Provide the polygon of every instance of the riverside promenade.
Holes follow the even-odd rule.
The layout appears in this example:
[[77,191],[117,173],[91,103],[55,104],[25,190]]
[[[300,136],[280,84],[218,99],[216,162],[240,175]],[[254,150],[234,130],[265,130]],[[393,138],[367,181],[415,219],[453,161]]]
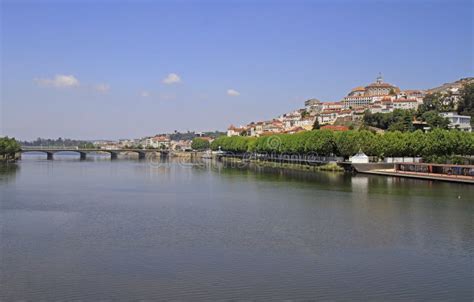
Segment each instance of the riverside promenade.
[[418,163],[395,163],[392,168],[381,167],[377,167],[376,164],[352,164],[355,170],[359,173],[371,174],[375,175],[390,176],[431,180],[454,182],[470,184],[474,184],[474,165],[461,165]]

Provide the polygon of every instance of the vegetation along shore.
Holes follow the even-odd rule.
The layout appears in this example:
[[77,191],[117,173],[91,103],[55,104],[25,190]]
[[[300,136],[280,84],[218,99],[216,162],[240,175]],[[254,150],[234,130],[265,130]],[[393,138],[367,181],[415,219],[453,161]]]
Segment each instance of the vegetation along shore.
[[360,151],[368,155],[381,159],[388,157],[422,157],[425,162],[442,163],[462,163],[474,154],[474,133],[455,130],[435,129],[426,133],[421,131],[407,132],[393,131],[380,134],[366,130],[337,132],[328,130],[315,130],[291,134],[278,134],[269,136],[255,137],[235,136],[229,137],[223,136],[218,138],[211,143],[211,149],[241,154],[249,152],[254,153],[299,154],[317,154],[321,156],[340,156],[346,159]]
[[17,158],[17,154],[20,150],[21,148],[19,143],[13,138],[6,137],[2,137],[1,139],[0,137],[0,162],[12,162],[16,160]]

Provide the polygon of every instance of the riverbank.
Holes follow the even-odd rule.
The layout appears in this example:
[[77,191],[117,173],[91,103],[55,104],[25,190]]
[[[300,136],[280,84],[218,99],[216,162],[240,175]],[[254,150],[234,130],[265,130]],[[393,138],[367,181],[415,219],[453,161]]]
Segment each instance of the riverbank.
[[474,184],[474,178],[470,176],[458,175],[443,175],[431,173],[414,172],[404,171],[398,171],[394,169],[377,169],[375,170],[369,170],[361,173],[376,175],[387,176],[400,177],[421,179],[428,180],[432,180],[454,182],[461,183]]
[[383,176],[413,178],[431,181],[443,181],[470,184],[474,184],[474,177],[467,175],[453,175],[432,173],[414,172],[396,170],[394,167],[395,163],[369,163],[365,164],[347,163],[339,163],[333,162],[316,164],[303,161],[288,162],[281,160],[264,160],[248,159],[240,157],[221,157],[220,160],[234,167],[242,167],[248,164],[279,169],[305,171],[320,171],[341,172],[345,172],[376,175]]
[[187,159],[199,159],[206,155],[206,152],[198,151],[184,152],[186,151],[173,151],[170,153],[170,157],[174,158]]
[[4,155],[0,156],[0,163],[14,163],[21,159],[21,154],[19,153],[15,153],[13,156],[9,155]]
[[291,163],[279,161],[258,160],[252,159],[252,160],[235,157],[221,157],[220,160],[231,165],[236,167],[241,166],[248,164],[256,165],[264,167],[295,170],[302,171],[319,171],[340,172],[344,172],[344,168],[340,167],[334,162],[318,165],[309,164],[305,163]]

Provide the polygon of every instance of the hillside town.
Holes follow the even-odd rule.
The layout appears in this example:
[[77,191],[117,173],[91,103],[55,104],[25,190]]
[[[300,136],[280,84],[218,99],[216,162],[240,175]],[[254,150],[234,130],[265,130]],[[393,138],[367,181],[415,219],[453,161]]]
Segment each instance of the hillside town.
[[[322,129],[329,129],[337,131],[348,130],[360,124],[366,112],[374,113],[390,113],[397,109],[406,110],[417,110],[423,103],[425,96],[436,93],[441,94],[445,105],[450,105],[449,109],[456,110],[460,97],[460,93],[464,84],[474,82],[474,78],[466,78],[428,90],[403,90],[392,84],[385,82],[380,74],[375,81],[367,85],[353,88],[342,100],[335,102],[328,102],[315,99],[310,99],[304,102],[304,107],[281,115],[270,120],[254,122],[241,126],[230,125],[227,130],[227,136],[258,136],[282,133],[296,133],[313,129],[315,124],[319,124]],[[471,122],[471,117],[460,115],[453,111],[438,113],[443,117],[449,119],[449,128],[457,128],[463,131],[472,131]],[[422,121],[413,121],[419,124],[423,126]]]
[[173,135],[163,134],[134,139],[121,139],[117,141],[107,140],[93,141],[94,146],[105,150],[126,149],[132,148],[145,149],[172,150],[175,151],[188,151],[192,150],[192,142],[195,137],[208,142],[212,142],[215,136],[208,136],[204,133],[200,132],[192,133],[191,138],[175,139]]
[[[437,113],[441,117],[449,121],[448,127],[470,132],[472,131],[471,116],[457,114],[456,110],[459,103],[463,86],[468,83],[474,83],[474,77],[465,78],[430,89],[424,90],[401,89],[397,86],[384,81],[380,73],[374,82],[364,86],[356,87],[349,91],[343,99],[335,102],[323,101],[315,98],[304,101],[304,107],[288,112],[269,120],[253,122],[239,126],[230,125],[226,132],[196,132],[165,134],[160,134],[133,139],[107,140],[93,141],[94,146],[107,150],[134,148],[182,151],[189,151],[193,149],[192,145],[193,139],[198,138],[210,143],[220,135],[235,136],[246,136],[257,137],[278,134],[292,134],[312,130],[316,128],[338,131],[345,131],[360,128],[367,113],[374,114],[392,113],[397,110],[408,110],[415,111],[426,102],[426,97],[435,94],[441,96],[445,111]],[[428,124],[413,117],[412,123],[416,129],[429,130]],[[374,127],[370,127],[372,131],[381,132],[385,131]]]

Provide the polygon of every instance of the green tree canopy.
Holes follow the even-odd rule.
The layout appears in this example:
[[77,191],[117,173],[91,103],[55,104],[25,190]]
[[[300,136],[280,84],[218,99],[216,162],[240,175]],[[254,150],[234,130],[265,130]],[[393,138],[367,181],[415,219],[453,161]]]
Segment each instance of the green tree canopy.
[[471,124],[474,125],[474,82],[473,82],[466,84],[461,91],[461,96],[460,101],[458,105],[458,110],[457,110],[459,114],[471,116]]
[[13,138],[6,137],[2,137],[1,139],[0,137],[0,156],[3,158],[13,158],[15,155],[15,153],[19,152],[21,148],[20,144]]
[[191,149],[192,147],[192,149],[200,151],[209,149],[210,148],[210,144],[208,140],[201,138],[197,137],[192,140]]
[[434,156],[474,155],[474,133],[455,130],[445,130],[438,127],[429,132],[425,133],[420,130],[412,132],[389,131],[379,135],[367,130],[334,132],[327,130],[317,130],[302,132],[294,134],[282,134],[258,137],[244,137],[236,136],[232,137],[222,136],[213,141],[211,148],[218,151],[219,145],[222,150],[236,153],[253,152],[261,153],[300,154],[336,155],[348,158],[361,150],[369,156],[386,157],[417,156]]
[[448,129],[449,121],[449,120],[439,115],[439,112],[435,110],[430,110],[432,111],[427,111],[422,114],[421,116],[421,120],[426,122],[431,129],[435,128]]

